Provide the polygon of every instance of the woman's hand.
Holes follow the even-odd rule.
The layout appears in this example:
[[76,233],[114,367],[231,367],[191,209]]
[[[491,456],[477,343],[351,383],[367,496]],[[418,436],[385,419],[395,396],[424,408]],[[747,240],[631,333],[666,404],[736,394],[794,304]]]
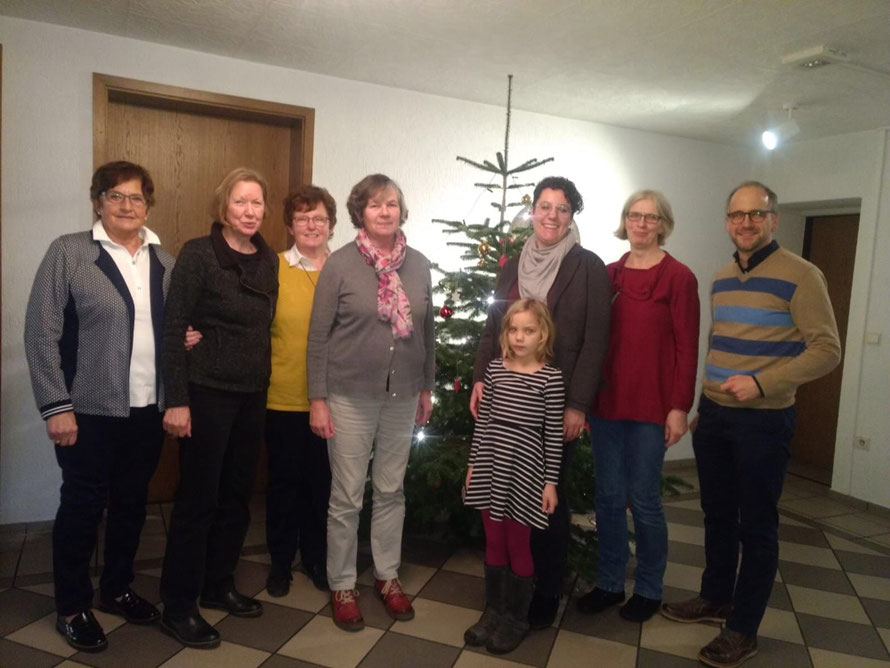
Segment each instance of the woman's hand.
[[424,390],[420,392],[418,401],[415,420],[415,424],[418,426],[424,425],[428,422],[432,412],[431,392],[428,390]]
[[478,419],[478,411],[483,395],[483,382],[479,381],[474,384],[471,392],[469,408],[474,419]]
[[556,485],[551,483],[546,483],[542,495],[542,504],[541,509],[544,513],[549,515],[554,513],[558,503],[556,488]]
[[77,439],[78,427],[73,410],[55,415],[48,418],[46,422],[46,430],[49,437],[55,444],[63,447],[74,445]]
[[322,398],[318,399],[310,399],[310,415],[309,422],[312,432],[321,438],[328,439],[335,435],[333,421],[325,400]]
[[665,449],[670,447],[680,440],[687,430],[687,414],[683,411],[679,409],[672,409],[667,416],[665,424]]
[[166,409],[163,420],[163,427],[166,432],[176,438],[191,437],[191,423],[190,408],[187,406],[177,406]]
[[471,465],[468,469],[465,480],[464,490],[468,490],[473,471],[473,467]]
[[572,408],[566,408],[564,412],[564,442],[570,442],[580,437],[585,425],[585,415],[582,411]]
[[186,330],[184,343],[186,351],[190,351],[192,349],[200,342],[203,337],[200,331],[194,329],[190,324]]

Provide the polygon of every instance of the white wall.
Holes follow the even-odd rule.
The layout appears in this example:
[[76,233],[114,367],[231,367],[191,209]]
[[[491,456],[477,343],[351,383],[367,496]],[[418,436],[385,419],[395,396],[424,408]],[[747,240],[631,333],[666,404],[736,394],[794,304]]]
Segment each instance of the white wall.
[[[861,198],[860,220],[850,308],[832,486],[834,490],[885,507],[890,507],[890,492],[886,481],[890,475],[890,353],[890,315],[886,287],[890,282],[890,265],[885,261],[890,253],[890,143],[886,129],[794,144],[755,163],[755,176],[769,184],[786,204],[805,203],[815,211],[821,204]],[[871,439],[870,451],[854,450],[853,442],[856,435]],[[880,334],[880,345],[865,344],[866,331]]]
[[[454,267],[458,253],[445,249],[439,228],[429,222],[432,218],[466,218],[479,221],[494,212],[472,186],[481,173],[455,160],[456,155],[490,160],[503,144],[504,109],[322,76],[61,27],[0,17],[0,41],[3,45],[2,174],[2,306],[2,446],[0,450],[0,524],[52,518],[58,501],[59,472],[32,398],[22,344],[24,310],[34,272],[50,240],[60,234],[88,228],[90,219],[87,196],[92,167],[92,72],[96,72],[316,108],[314,182],[327,186],[342,206],[352,184],[371,171],[387,172],[402,183],[411,213],[406,229],[410,242],[433,259]],[[586,198],[586,209],[578,218],[584,244],[610,262],[620,255],[624,245],[612,237],[622,202],[632,190],[646,186],[664,190],[674,208],[678,226],[667,248],[697,274],[704,305],[711,273],[728,259],[732,250],[722,224],[723,201],[729,189],[751,173],[750,154],[724,146],[515,111],[511,141],[512,165],[529,158],[555,157],[555,162],[527,175],[530,182],[554,172],[573,178]],[[688,437],[669,452],[672,458],[692,457]],[[338,247],[352,235],[344,216],[333,245]],[[708,322],[705,316],[702,327],[703,344]]]

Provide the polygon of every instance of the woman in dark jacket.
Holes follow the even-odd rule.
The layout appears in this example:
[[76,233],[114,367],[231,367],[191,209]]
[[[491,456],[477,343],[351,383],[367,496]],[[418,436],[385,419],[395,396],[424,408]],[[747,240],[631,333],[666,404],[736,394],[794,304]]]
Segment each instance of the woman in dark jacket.
[[[270,376],[270,325],[274,315],[278,286],[278,258],[258,233],[266,214],[267,182],[257,172],[239,167],[228,174],[216,189],[216,217],[209,236],[188,241],[183,247],[173,274],[165,321],[163,365],[169,403],[163,426],[172,435],[180,438],[181,477],[170,527],[160,589],[165,607],[161,624],[168,633],[189,647],[208,648],[219,645],[219,633],[202,618],[195,603],[199,597],[203,607],[219,608],[235,616],[254,617],[262,614],[262,604],[235,591],[233,575],[249,522],[249,502],[263,431],[267,390]],[[188,352],[182,343],[189,324],[202,333],[203,339]]]
[[537,184],[533,198],[533,230],[519,258],[513,258],[505,264],[498,278],[495,295],[476,355],[470,409],[475,417],[481,399],[484,374],[489,362],[500,355],[498,336],[502,317],[510,305],[519,298],[534,298],[547,303],[556,327],[553,364],[562,371],[566,390],[566,404],[564,416],[564,439],[567,445],[563,456],[558,491],[558,505],[547,530],[532,530],[532,549],[536,582],[529,615],[531,628],[544,628],[552,624],[557,612],[569,540],[570,517],[564,490],[565,473],[571,458],[571,447],[580,435],[600,384],[602,364],[608,347],[611,290],[604,264],[598,256],[580,246],[578,235],[572,226],[573,217],[583,209],[583,199],[573,183],[564,177],[547,177]]

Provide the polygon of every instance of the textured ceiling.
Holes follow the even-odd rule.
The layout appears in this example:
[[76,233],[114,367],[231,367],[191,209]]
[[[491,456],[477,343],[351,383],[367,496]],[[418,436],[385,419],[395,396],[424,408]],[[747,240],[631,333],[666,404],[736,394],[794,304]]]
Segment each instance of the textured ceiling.
[[[86,29],[334,76],[499,105],[504,103],[505,74],[514,73],[514,108],[731,144],[755,144],[763,128],[784,118],[783,104],[796,103],[801,140],[890,126],[890,0],[0,0],[0,14]],[[783,55],[822,44],[849,52],[850,62],[885,74],[837,65],[811,70],[781,64]]]

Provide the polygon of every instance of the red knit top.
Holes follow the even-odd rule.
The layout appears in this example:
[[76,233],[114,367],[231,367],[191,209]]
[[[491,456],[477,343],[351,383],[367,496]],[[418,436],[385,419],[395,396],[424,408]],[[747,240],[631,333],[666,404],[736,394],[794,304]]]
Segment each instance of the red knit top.
[[603,374],[605,385],[595,399],[593,412],[601,418],[613,420],[630,420],[663,424],[669,411],[675,408],[689,412],[693,405],[698,358],[700,311],[696,278],[690,269],[667,253],[659,263],[648,269],[626,268],[627,254],[607,267],[613,290],[610,343]]

